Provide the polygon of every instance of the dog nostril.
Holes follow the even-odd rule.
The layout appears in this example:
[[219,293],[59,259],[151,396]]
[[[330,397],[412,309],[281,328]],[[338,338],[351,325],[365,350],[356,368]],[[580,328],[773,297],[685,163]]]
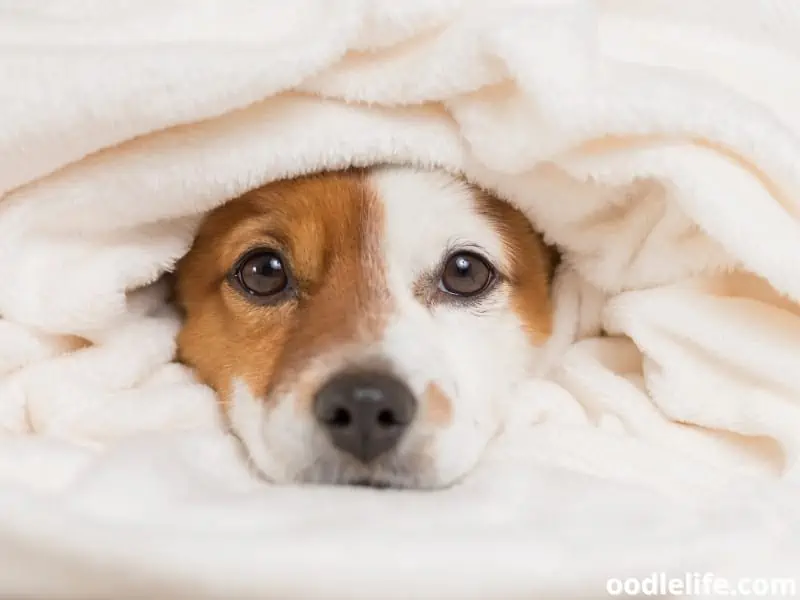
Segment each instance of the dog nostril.
[[388,409],[384,409],[379,412],[377,417],[377,421],[379,425],[386,428],[394,426],[401,424],[394,413]]
[[343,428],[349,426],[352,420],[351,412],[342,407],[340,407],[335,409],[331,417],[326,421],[330,426]]

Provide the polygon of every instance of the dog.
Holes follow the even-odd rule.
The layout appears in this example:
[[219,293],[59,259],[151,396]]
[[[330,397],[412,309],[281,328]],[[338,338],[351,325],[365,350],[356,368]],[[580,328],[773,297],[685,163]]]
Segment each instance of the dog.
[[178,339],[178,357],[218,394],[223,415],[260,475],[272,483],[312,483],[426,489],[451,486],[471,471],[501,426],[504,407],[516,386],[536,374],[553,325],[551,291],[554,254],[521,211],[454,174],[397,165],[318,173],[269,183],[211,211],[201,224],[192,247],[176,266],[176,298],[185,318]]

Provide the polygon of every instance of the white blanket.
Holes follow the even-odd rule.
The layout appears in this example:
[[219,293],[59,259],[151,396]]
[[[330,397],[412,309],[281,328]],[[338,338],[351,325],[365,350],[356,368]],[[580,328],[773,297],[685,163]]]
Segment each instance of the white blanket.
[[[601,598],[608,578],[707,571],[737,579],[800,575],[800,8],[795,0],[218,0],[0,0],[0,597],[315,598]],[[533,381],[516,402],[518,413],[470,480],[446,492],[426,493],[336,489],[271,488],[253,480],[218,424],[212,394],[172,360],[177,322],[158,279],[186,250],[201,213],[268,180],[314,170],[385,161],[408,162],[460,171],[518,204],[566,255],[558,283],[558,346],[564,353],[548,381]]]

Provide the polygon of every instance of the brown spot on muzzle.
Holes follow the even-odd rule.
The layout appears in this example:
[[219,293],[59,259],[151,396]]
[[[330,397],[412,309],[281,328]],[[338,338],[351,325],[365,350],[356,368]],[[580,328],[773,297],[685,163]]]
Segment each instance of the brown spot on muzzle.
[[[177,269],[177,296],[187,315],[179,340],[180,359],[194,367],[201,377],[225,398],[230,392],[233,378],[242,378],[257,396],[267,397],[277,387],[299,384],[310,396],[316,384],[306,376],[314,370],[314,359],[352,348],[364,347],[380,339],[390,306],[381,253],[383,210],[369,187],[365,172],[353,169],[276,182],[253,191],[214,210],[203,223],[193,246]],[[281,250],[288,264],[296,293],[282,301],[264,306],[255,304],[228,283],[227,274],[242,254],[258,246]]]
[[428,385],[423,396],[425,407],[424,418],[432,425],[442,427],[451,423],[453,416],[453,409],[452,402],[448,395],[444,392],[438,384],[431,382]]

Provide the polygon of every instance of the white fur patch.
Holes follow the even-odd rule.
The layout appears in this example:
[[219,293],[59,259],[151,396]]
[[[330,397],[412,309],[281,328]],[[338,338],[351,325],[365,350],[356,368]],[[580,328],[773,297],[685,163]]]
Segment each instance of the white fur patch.
[[512,397],[514,386],[530,377],[530,365],[535,363],[539,350],[532,345],[509,301],[509,290],[498,287],[480,304],[480,311],[457,303],[439,303],[430,308],[423,306],[413,293],[414,284],[421,277],[440,268],[446,254],[464,247],[477,251],[501,269],[508,267],[502,239],[488,220],[477,211],[473,191],[464,183],[442,172],[426,172],[390,167],[374,171],[372,181],[385,212],[384,259],[389,287],[396,307],[384,336],[384,354],[409,383],[420,399],[427,385],[434,382],[449,397],[452,407],[452,420],[447,426],[433,428],[420,420],[410,432],[407,444],[428,443],[430,478],[439,484],[448,484],[473,468],[485,447],[502,423],[506,401]]

